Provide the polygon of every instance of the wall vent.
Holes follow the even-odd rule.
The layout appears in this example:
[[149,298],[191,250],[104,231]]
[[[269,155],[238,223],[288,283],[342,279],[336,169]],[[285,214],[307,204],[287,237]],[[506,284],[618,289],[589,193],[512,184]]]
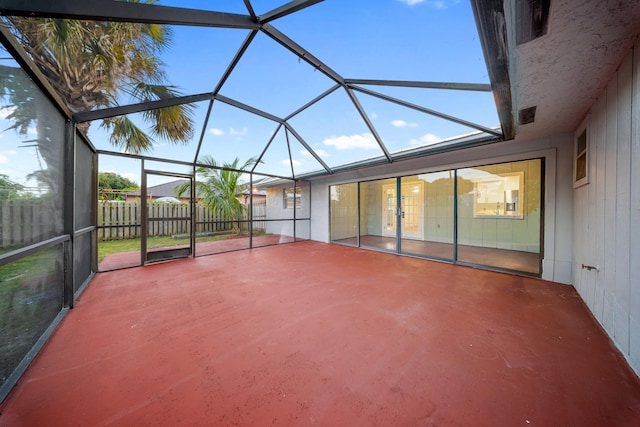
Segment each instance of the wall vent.
[[524,108],[519,110],[518,113],[518,121],[520,125],[524,125],[527,124],[532,123],[535,121],[535,117],[537,108],[537,106],[533,106],[533,107]]

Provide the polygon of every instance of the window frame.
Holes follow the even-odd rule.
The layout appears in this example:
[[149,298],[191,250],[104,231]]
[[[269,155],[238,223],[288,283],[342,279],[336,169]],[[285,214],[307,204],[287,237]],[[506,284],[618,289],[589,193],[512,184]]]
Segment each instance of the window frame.
[[[589,138],[588,123],[588,119],[585,119],[577,129],[574,135],[573,158],[573,187],[574,189],[585,185],[589,183],[589,147],[590,143]],[[584,134],[584,148],[581,149],[580,145],[580,141],[582,138]],[[578,178],[578,172],[584,169],[584,175],[579,177]]]
[[[293,187],[283,188],[283,209],[302,209],[302,194],[301,187],[297,186]],[[294,193],[294,187],[295,189],[295,196]],[[295,202],[292,201],[295,199]]]

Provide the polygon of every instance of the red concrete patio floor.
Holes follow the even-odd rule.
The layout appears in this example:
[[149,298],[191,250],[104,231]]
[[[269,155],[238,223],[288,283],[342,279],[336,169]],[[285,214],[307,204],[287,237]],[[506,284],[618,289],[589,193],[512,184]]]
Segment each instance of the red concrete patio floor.
[[335,245],[305,242],[177,261],[99,274],[71,311],[1,408],[1,426],[96,426],[355,425],[498,426],[627,426],[640,424],[640,382],[571,287],[538,280]]

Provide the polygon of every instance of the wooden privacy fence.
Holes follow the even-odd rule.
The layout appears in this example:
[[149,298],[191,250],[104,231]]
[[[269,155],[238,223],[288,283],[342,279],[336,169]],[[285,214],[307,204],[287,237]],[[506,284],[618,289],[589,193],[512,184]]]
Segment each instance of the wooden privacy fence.
[[[33,199],[35,200],[0,200],[0,248],[19,247],[38,242],[62,233],[62,220],[51,200]],[[140,237],[141,207],[140,202],[97,202],[98,217],[97,222],[99,240],[105,240],[133,238]],[[168,236],[189,233],[187,220],[159,220],[160,218],[189,217],[189,204],[176,204],[156,203],[149,205],[149,236]],[[201,205],[196,205],[196,233],[212,233],[232,230],[232,224],[219,212],[214,212]],[[266,229],[266,201],[260,201],[253,204],[253,228],[262,230]]]
[[50,199],[35,199],[31,200],[0,200],[0,247],[5,248],[19,246],[24,246],[32,243],[36,243],[60,233],[62,225],[61,215],[56,213],[56,209]]
[[[141,202],[98,202],[98,240],[105,240],[123,239],[140,237],[141,226]],[[186,204],[154,203],[148,205],[148,236],[166,236],[189,235],[189,221],[182,219],[170,219],[174,218],[188,218],[190,206]],[[196,214],[196,234],[203,234],[230,231],[233,225],[220,211],[213,211],[204,206],[195,204]],[[265,229],[266,209],[266,202],[254,203],[253,210],[253,223],[254,229]]]

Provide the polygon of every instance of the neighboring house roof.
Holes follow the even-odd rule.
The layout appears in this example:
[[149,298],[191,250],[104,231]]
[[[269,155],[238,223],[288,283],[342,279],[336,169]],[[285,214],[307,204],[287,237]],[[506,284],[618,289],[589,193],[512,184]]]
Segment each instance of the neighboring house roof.
[[[253,193],[254,196],[265,196],[267,195],[266,190],[262,189],[263,190],[254,190]],[[242,195],[245,196],[249,196],[250,194],[250,192],[248,188],[247,188],[243,190]]]
[[[154,198],[167,197],[174,197],[178,198],[177,189],[182,185],[188,180],[180,179],[153,186],[147,187],[147,195]],[[127,196],[137,197],[141,197],[141,190],[135,190],[126,193]],[[189,195],[186,194],[181,197],[185,198]]]
[[[177,193],[177,189],[188,180],[179,179],[147,188],[147,195],[152,198],[171,197],[180,198]],[[134,190],[126,193],[126,196],[136,197],[140,197],[141,193],[141,190]],[[252,194],[259,196],[267,196],[266,190],[262,189],[263,190],[254,190]],[[242,193],[243,196],[249,196],[250,193],[247,187]],[[186,194],[181,197],[186,199],[187,195]],[[197,193],[196,198],[200,197]],[[198,192],[196,188],[196,193]]]

